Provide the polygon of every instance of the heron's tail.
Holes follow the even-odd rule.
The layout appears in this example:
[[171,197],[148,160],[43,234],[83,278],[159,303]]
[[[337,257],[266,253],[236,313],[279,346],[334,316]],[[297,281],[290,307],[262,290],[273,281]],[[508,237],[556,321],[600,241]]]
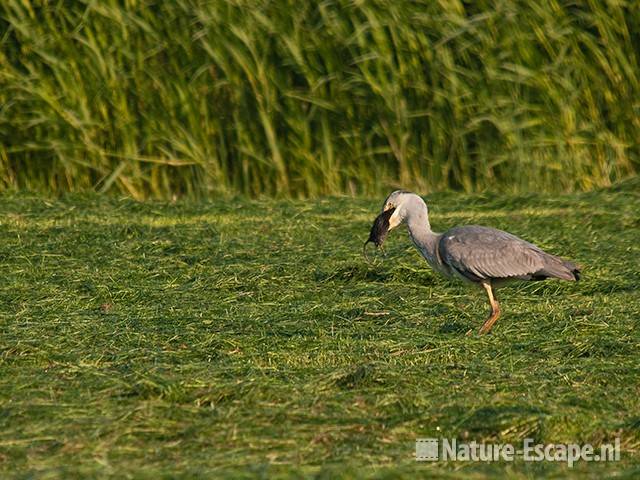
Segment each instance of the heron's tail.
[[571,281],[579,281],[581,277],[581,271],[579,266],[567,260],[562,259],[562,258],[547,254],[545,257],[545,265],[540,274],[550,277]]

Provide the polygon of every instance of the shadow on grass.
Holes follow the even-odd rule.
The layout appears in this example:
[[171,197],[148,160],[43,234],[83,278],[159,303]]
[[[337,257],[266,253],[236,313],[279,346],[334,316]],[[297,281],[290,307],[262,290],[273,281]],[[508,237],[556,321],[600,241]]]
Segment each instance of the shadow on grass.
[[381,385],[385,383],[380,371],[376,371],[375,364],[367,363],[356,365],[340,369],[331,374],[327,379],[329,383],[334,385],[341,389],[346,390],[362,389],[376,385]]
[[314,277],[315,281],[322,283],[331,281],[348,282],[379,282],[384,283],[392,279],[392,276],[386,271],[376,269],[375,267],[361,264],[351,264],[342,266],[330,271],[322,270],[316,270]]
[[446,409],[446,416],[450,418],[462,418],[454,427],[460,436],[478,440],[485,439],[515,439],[532,438],[537,441],[542,441],[545,421],[549,414],[547,411],[536,407],[524,405],[490,405],[492,406],[481,407],[473,411],[457,406]]
[[469,330],[470,326],[469,324],[453,321],[447,322],[440,326],[438,332],[442,334],[465,334]]
[[407,285],[424,286],[434,284],[434,273],[430,271],[426,264],[424,269],[415,269],[402,265],[395,265],[391,268],[385,268],[373,262],[370,264],[363,263],[359,264],[346,264],[338,267],[330,271],[319,269],[315,271],[314,278],[316,282],[323,283],[331,281],[346,282],[372,282],[383,283],[400,282]]

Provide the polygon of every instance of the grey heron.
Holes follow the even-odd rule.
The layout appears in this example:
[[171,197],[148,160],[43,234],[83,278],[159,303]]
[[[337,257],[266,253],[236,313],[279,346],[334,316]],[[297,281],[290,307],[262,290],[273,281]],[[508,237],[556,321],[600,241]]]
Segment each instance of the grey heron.
[[427,205],[421,197],[411,192],[399,190],[390,194],[385,200],[381,214],[376,218],[365,246],[371,241],[380,248],[389,232],[403,223],[406,223],[409,234],[415,246],[433,269],[449,278],[456,278],[482,286],[486,292],[491,308],[490,315],[479,330],[480,335],[489,332],[499,317],[501,312],[499,304],[494,293],[494,288],[508,282],[516,280],[530,281],[554,278],[576,282],[580,277],[580,270],[578,266],[569,261],[547,253],[537,246],[507,232],[484,226],[470,225],[451,228],[443,233],[433,232],[429,222]]

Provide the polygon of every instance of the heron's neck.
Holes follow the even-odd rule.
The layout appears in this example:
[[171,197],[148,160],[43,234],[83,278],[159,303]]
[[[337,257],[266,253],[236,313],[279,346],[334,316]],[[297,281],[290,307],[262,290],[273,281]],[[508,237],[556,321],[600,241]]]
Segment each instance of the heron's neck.
[[410,236],[415,245],[432,267],[437,268],[438,264],[437,253],[437,246],[440,234],[433,232],[430,225],[427,212],[425,207],[425,210],[408,216],[407,221],[407,225]]

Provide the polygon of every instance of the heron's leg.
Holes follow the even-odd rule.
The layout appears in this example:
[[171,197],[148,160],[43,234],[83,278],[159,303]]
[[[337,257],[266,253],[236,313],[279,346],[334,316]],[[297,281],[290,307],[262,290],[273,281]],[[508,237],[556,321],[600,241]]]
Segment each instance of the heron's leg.
[[487,293],[491,307],[491,313],[489,317],[482,326],[479,331],[480,334],[484,334],[489,332],[494,324],[498,319],[501,313],[499,305],[493,294],[492,286],[489,280],[486,282],[482,282],[482,285]]

